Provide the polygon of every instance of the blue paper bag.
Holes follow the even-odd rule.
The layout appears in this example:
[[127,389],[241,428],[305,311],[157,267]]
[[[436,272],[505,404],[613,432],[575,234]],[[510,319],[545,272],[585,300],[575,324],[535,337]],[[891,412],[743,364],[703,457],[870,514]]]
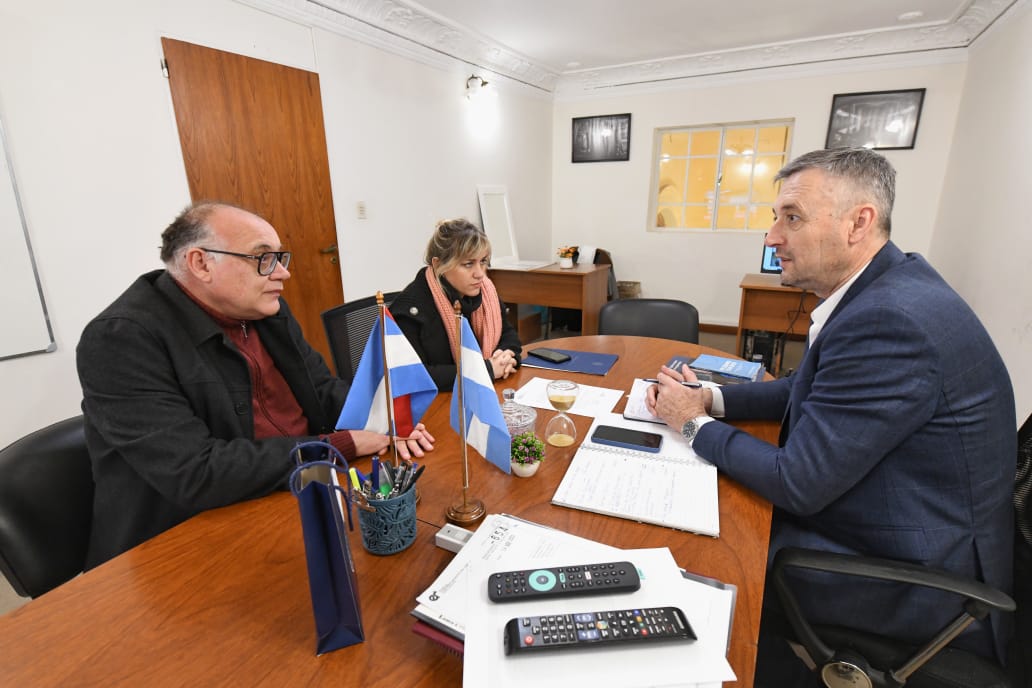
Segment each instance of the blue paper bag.
[[290,477],[290,488],[299,503],[309,580],[317,637],[317,654],[322,654],[364,641],[355,570],[345,526],[353,530],[351,515],[351,494],[348,488],[346,459],[331,445],[324,442],[303,442],[293,449],[299,464]]

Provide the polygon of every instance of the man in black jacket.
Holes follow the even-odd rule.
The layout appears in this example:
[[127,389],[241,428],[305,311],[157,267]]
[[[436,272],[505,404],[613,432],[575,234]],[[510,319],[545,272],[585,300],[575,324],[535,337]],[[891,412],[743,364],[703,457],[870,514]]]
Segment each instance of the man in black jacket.
[[[87,569],[97,565],[201,511],[265,495],[284,487],[295,462],[290,451],[299,440],[326,439],[348,458],[386,452],[388,437],[366,431],[335,431],[334,427],[349,385],[331,374],[319,353],[310,347],[281,295],[290,259],[272,225],[246,210],[220,203],[202,203],[187,208],[162,234],[161,258],[167,269],[144,274],[85,328],[76,351],[87,437],[96,488]],[[420,424],[398,451],[405,458],[432,449],[433,438]]]

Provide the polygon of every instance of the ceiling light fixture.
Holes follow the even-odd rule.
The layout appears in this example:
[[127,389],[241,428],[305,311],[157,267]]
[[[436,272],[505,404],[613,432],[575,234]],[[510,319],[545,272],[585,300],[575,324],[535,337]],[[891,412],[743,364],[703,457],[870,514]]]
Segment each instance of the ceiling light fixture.
[[469,76],[466,81],[466,97],[471,100],[477,97],[482,93],[486,92],[489,82],[479,76],[474,74]]

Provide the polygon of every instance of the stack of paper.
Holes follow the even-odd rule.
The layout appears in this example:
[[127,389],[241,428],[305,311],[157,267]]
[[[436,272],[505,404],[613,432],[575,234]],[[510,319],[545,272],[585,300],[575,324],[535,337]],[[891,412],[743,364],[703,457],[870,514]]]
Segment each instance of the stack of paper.
[[[568,686],[573,675],[579,684],[600,682],[629,687],[676,686],[718,688],[721,682],[736,679],[725,658],[735,597],[734,587],[687,577],[679,570],[668,549],[622,550],[505,515],[489,515],[447,568],[418,599],[413,615],[454,635],[465,635],[464,687]],[[502,632],[507,620],[523,615],[592,611],[668,605],[683,608],[698,638],[690,643],[662,643],[655,646],[607,647],[552,652],[533,656],[504,656]],[[497,604],[488,600],[486,583],[491,573],[540,566],[559,566],[630,559],[642,577],[642,588],[634,593],[576,597]]]

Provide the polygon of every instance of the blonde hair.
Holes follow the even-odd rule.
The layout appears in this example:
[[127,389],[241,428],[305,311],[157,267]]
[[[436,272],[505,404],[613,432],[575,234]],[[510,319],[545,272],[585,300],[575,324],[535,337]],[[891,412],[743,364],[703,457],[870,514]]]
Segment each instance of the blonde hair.
[[[453,268],[467,258],[486,252],[490,254],[491,248],[490,241],[481,229],[466,219],[460,218],[439,222],[426,250],[425,263],[433,267],[435,275],[439,277]],[[434,263],[435,257],[437,261],[436,267]]]

